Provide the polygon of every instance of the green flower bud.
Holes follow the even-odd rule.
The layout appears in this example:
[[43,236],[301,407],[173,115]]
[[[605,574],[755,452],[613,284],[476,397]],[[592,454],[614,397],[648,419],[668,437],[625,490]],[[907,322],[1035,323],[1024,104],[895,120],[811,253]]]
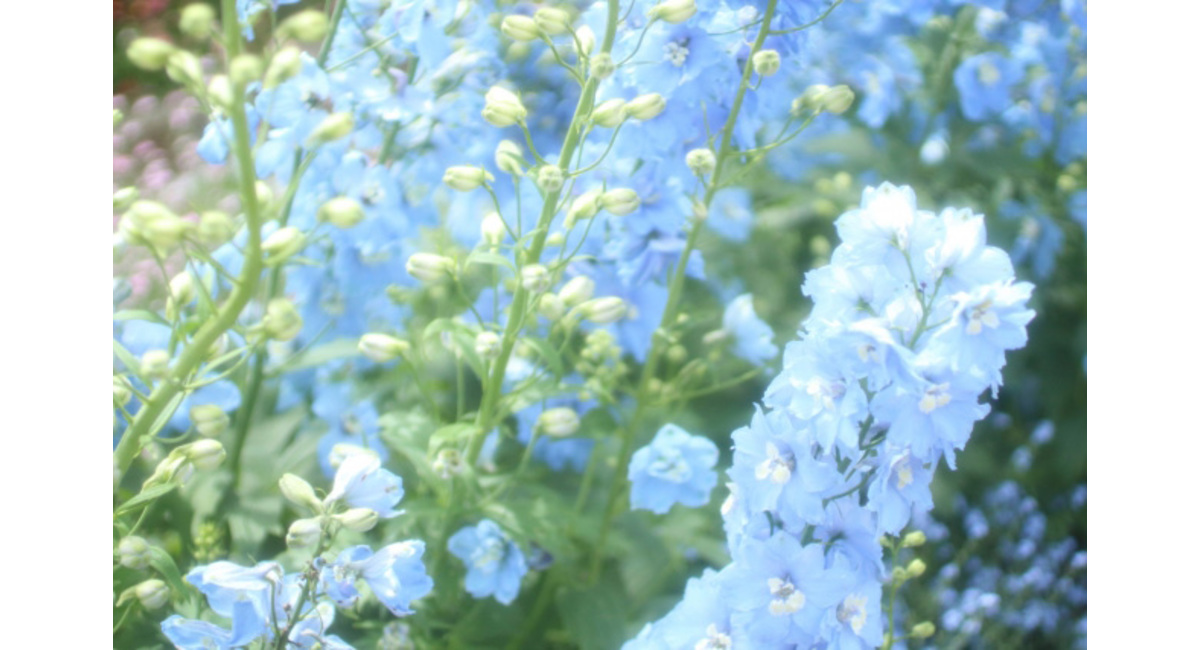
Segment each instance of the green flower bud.
[[574,307],[588,300],[593,296],[595,288],[595,281],[586,276],[581,275],[573,278],[566,283],[558,292],[558,296],[566,307]]
[[572,203],[567,211],[567,215],[564,221],[564,226],[569,229],[574,227],[575,223],[579,220],[585,220],[594,217],[598,212],[600,208],[599,200],[602,192],[598,189],[591,189],[578,196]]
[[218,74],[211,77],[207,89],[207,97],[209,102],[215,106],[228,109],[232,106],[233,100],[233,92],[229,77],[223,74]]
[[354,116],[348,112],[339,112],[328,115],[315,127],[306,140],[306,145],[310,147],[335,141],[347,136],[354,130]]
[[516,143],[507,139],[499,142],[495,151],[494,158],[495,163],[498,169],[503,172],[515,176],[519,176],[523,175],[524,158],[522,148]]
[[293,549],[304,549],[314,546],[320,541],[322,534],[321,520],[314,518],[307,518],[294,521],[289,527],[286,537],[287,547]]
[[195,295],[195,291],[191,275],[187,272],[181,272],[172,278],[168,284],[168,295],[166,309],[168,319],[174,320],[181,308],[191,303]]
[[160,379],[166,376],[169,372],[170,360],[170,354],[165,350],[157,349],[153,349],[145,352],[140,359],[140,368],[141,374],[151,379]]
[[279,480],[278,485],[285,499],[297,506],[310,509],[315,513],[323,511],[323,505],[317,497],[313,488],[307,481],[296,475],[286,472]]
[[475,339],[474,350],[483,360],[494,360],[500,356],[502,344],[501,338],[496,333],[489,331],[485,331],[478,334]]
[[288,226],[279,229],[269,235],[262,243],[261,248],[266,257],[264,263],[268,266],[276,266],[281,264],[304,248],[306,241],[304,234],[299,228]]
[[189,418],[200,435],[209,438],[215,438],[227,430],[230,423],[230,419],[227,413],[220,407],[213,404],[204,404],[191,407],[189,411]]
[[378,522],[379,518],[378,513],[369,508],[353,508],[332,517],[341,525],[355,532],[366,532],[374,528]]
[[822,96],[823,110],[836,115],[840,115],[850,108],[854,101],[855,95],[852,89],[846,85],[839,85],[831,88]]
[[481,236],[482,240],[490,246],[497,246],[503,242],[507,230],[503,221],[499,214],[495,212],[491,212],[484,216],[480,226]]
[[362,336],[358,344],[358,351],[372,361],[378,363],[386,363],[401,357],[408,353],[411,348],[409,343],[396,337],[380,333],[369,333]]
[[562,232],[556,231],[557,232],[550,233],[545,241],[545,245],[551,247],[560,247],[566,242],[565,236]]
[[155,201],[139,200],[133,202],[129,209],[123,215],[120,224],[121,233],[132,243],[153,247],[160,252],[164,252],[176,246],[191,228],[191,224],[180,218],[164,205]]
[[592,119],[594,123],[602,127],[611,128],[615,127],[623,122],[628,117],[625,99],[615,98],[604,101],[595,107],[592,113]]
[[690,151],[686,154],[685,161],[690,170],[698,176],[705,176],[712,173],[715,169],[716,165],[716,158],[714,152],[708,148],[698,148]]
[[540,29],[534,19],[525,15],[513,14],[505,17],[502,21],[500,27],[501,32],[513,40],[522,42],[533,41],[540,39]]
[[443,177],[443,183],[458,191],[470,191],[478,188],[484,184],[493,181],[494,177],[482,167],[462,166],[448,167]]
[[595,33],[589,25],[584,25],[575,31],[575,36],[579,43],[573,43],[576,48],[577,54],[584,56],[589,55],[594,49],[596,41]]
[[138,199],[139,193],[136,187],[130,186],[117,190],[113,195],[113,209],[116,211],[122,211],[127,209],[132,203]]
[[169,589],[163,581],[156,579],[150,579],[140,583],[134,587],[134,593],[142,606],[148,610],[158,609],[165,605],[169,601],[170,593]]
[[257,203],[261,208],[270,204],[274,196],[272,189],[266,182],[260,180],[255,182],[255,198]]
[[218,440],[205,439],[183,446],[183,456],[195,466],[199,471],[212,471],[222,464],[226,456],[226,452],[222,444]]
[[815,84],[807,87],[801,95],[797,99],[793,101],[792,109],[792,113],[797,116],[805,110],[818,111],[822,109],[821,99],[830,88],[823,84]]
[[651,19],[656,18],[672,24],[676,24],[684,22],[695,14],[697,10],[695,0],[664,0],[650,9],[648,15]]
[[936,631],[936,625],[929,621],[924,621],[917,624],[912,628],[911,635],[913,639],[926,639],[933,636]]
[[462,462],[460,453],[454,449],[442,449],[437,454],[432,464],[432,468],[437,475],[445,480],[461,473],[462,469]]
[[270,339],[278,341],[290,341],[298,335],[303,325],[303,321],[292,302],[285,298],[277,298],[269,301],[263,323],[263,328]]
[[566,308],[562,300],[557,294],[548,293],[541,296],[538,303],[537,310],[540,315],[553,322],[559,320],[564,314]]
[[203,40],[210,37],[215,26],[216,14],[212,7],[206,4],[197,2],[184,7],[180,15],[179,28],[182,33],[195,40]]
[[545,165],[539,168],[537,178],[537,184],[540,189],[547,194],[559,191],[562,187],[564,182],[564,176],[562,171],[557,165]]
[[177,50],[168,57],[165,69],[169,78],[176,82],[193,91],[204,88],[203,71],[199,59],[192,53],[185,50]]
[[235,224],[229,216],[223,212],[213,210],[201,213],[195,236],[204,244],[211,247],[217,247],[231,240],[236,231]]
[[544,410],[535,422],[538,430],[547,435],[560,438],[569,436],[577,432],[580,426],[580,420],[577,414],[573,409],[566,407],[559,407]]
[[589,72],[590,76],[600,80],[608,79],[615,71],[616,66],[610,54],[606,52],[601,52],[590,58],[589,63]]
[[239,86],[243,86],[250,83],[257,81],[261,78],[264,72],[262,59],[256,55],[248,53],[244,53],[236,56],[230,61],[229,68],[230,79]]
[[120,540],[117,549],[118,558],[121,565],[131,569],[140,570],[149,566],[151,546],[142,538],[137,536],[129,536]]
[[125,406],[132,400],[132,387],[130,383],[124,376],[113,375],[113,400],[114,406]]
[[645,121],[656,117],[664,111],[666,106],[666,101],[664,97],[657,93],[651,93],[638,96],[627,102],[626,109],[629,116],[633,118]]
[[482,112],[484,119],[491,124],[498,127],[505,127],[524,122],[527,112],[517,95],[501,86],[494,86],[485,94],[485,106]]
[[688,360],[688,353],[685,347],[679,344],[670,346],[667,351],[667,358],[673,363],[678,364]]
[[918,547],[926,543],[926,534],[920,530],[915,530],[905,535],[902,540],[901,545],[903,547]]
[[533,264],[522,268],[520,274],[522,287],[531,292],[540,292],[545,291],[549,288],[551,280],[550,274],[545,266],[538,264]]
[[301,51],[292,45],[281,49],[275,53],[267,67],[264,78],[263,85],[264,89],[270,89],[298,74],[302,67]]
[[282,22],[278,28],[278,34],[283,38],[294,38],[299,41],[307,43],[313,43],[320,42],[326,35],[329,26],[327,17],[323,11],[312,9],[307,9],[294,14]]
[[609,297],[595,298],[582,303],[577,309],[584,318],[596,324],[609,324],[621,319],[626,315],[628,308],[626,303],[620,297]]
[[570,30],[571,22],[570,14],[566,10],[550,7],[542,7],[537,10],[534,15],[534,20],[538,27],[544,32],[549,35],[558,35],[566,33]]
[[406,261],[406,269],[409,274],[424,282],[431,284],[437,284],[449,278],[456,266],[454,261],[448,257],[427,253],[415,253]]
[[344,196],[339,196],[329,200],[320,207],[317,214],[319,220],[328,222],[339,228],[349,228],[355,226],[365,218],[365,214],[361,205],[357,200]]
[[778,72],[781,66],[781,59],[778,51],[771,49],[765,49],[758,52],[753,56],[752,61],[753,68],[756,73],[764,77],[771,76]]
[[142,37],[134,40],[126,50],[127,58],[136,66],[147,71],[158,71],[163,69],[167,64],[168,59],[176,50],[175,46],[168,42],[157,38],[147,37]]
[[909,579],[917,578],[923,575],[927,568],[925,563],[920,558],[916,558],[911,561],[905,569],[905,573]]
[[626,216],[637,210],[640,205],[640,199],[638,195],[634,190],[627,188],[617,188],[608,191],[602,194],[599,199],[600,206],[609,212],[617,216]]
[[184,483],[190,478],[194,470],[194,465],[187,460],[177,448],[157,465],[152,475],[143,482],[142,490],[173,482]]
[[898,567],[893,567],[891,574],[891,579],[896,582],[901,582],[905,580],[907,576],[904,568]]

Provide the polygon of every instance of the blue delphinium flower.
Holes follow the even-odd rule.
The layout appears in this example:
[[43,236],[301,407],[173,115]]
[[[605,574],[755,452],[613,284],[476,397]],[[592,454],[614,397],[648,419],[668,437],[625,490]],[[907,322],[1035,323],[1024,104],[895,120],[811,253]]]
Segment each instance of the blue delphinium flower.
[[521,580],[527,571],[526,561],[518,545],[509,538],[496,523],[485,518],[474,527],[468,526],[455,533],[448,542],[449,551],[463,561],[467,569],[465,584],[466,590],[475,598],[495,597],[497,601],[507,605],[515,599],[519,591]]
[[344,549],[333,563],[323,566],[321,572],[321,581],[327,594],[341,607],[352,607],[357,601],[359,593],[355,584],[359,578],[363,579],[378,599],[396,616],[412,615],[411,602],[429,594],[433,586],[433,581],[427,574],[421,559],[425,548],[422,541],[413,540],[391,544],[373,553],[368,546],[360,545]]
[[324,500],[327,505],[341,500],[348,506],[356,508],[368,508],[376,512],[381,518],[391,518],[403,513],[394,509],[404,495],[401,478],[387,470],[381,468],[381,462],[379,458],[369,453],[357,453],[347,457],[339,467],[331,490]]
[[757,364],[766,362],[778,355],[778,349],[772,341],[773,335],[771,328],[756,315],[753,305],[753,297],[749,294],[743,294],[731,301],[724,312],[723,321],[723,329],[734,337],[734,350],[736,354],[746,360]]
[[954,81],[959,92],[963,113],[969,119],[978,121],[1000,113],[1009,106],[1011,88],[1019,78],[1020,72],[1011,61],[993,51],[968,57],[961,63],[954,73]]
[[707,438],[690,434],[676,425],[668,424],[660,429],[650,444],[634,453],[628,468],[628,477],[631,483],[631,506],[636,509],[645,509],[663,515],[676,503],[698,508],[708,502],[712,488],[716,485],[717,475],[714,468],[720,454],[715,444]]
[[263,635],[264,631],[261,620],[253,602],[249,600],[234,601],[232,608],[232,629],[228,630],[209,622],[184,618],[179,615],[172,615],[161,623],[161,630],[174,646],[183,650],[209,650],[215,648],[223,650],[245,646]]

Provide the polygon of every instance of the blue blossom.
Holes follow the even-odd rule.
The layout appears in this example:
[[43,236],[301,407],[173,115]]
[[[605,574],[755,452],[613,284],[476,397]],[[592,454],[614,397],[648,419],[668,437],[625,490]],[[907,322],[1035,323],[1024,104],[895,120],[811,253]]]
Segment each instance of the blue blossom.
[[723,315],[723,329],[733,335],[735,354],[755,364],[767,362],[777,356],[779,351],[772,341],[773,335],[771,328],[754,313],[753,298],[750,294],[742,294],[729,303]]
[[361,578],[379,600],[396,616],[412,615],[411,602],[425,596],[432,590],[433,580],[428,576],[421,560],[424,550],[424,543],[418,540],[390,544],[373,553],[368,546],[360,545],[344,549],[333,562],[321,568],[321,582],[327,594],[342,608],[353,607],[360,595],[355,584]]
[[164,620],[160,626],[163,633],[175,647],[184,650],[229,650],[247,645],[264,634],[264,629],[255,604],[249,600],[237,600],[232,605],[232,629],[228,630],[209,622],[185,618],[179,615],[173,615]]
[[450,552],[463,561],[467,569],[465,584],[466,590],[476,598],[494,597],[502,604],[510,604],[517,596],[522,578],[527,571],[527,564],[519,547],[500,528],[496,523],[485,518],[475,526],[462,528],[449,539],[448,546]]
[[403,497],[404,493],[400,477],[381,467],[381,460],[371,453],[357,453],[349,456],[343,460],[334,479],[332,488],[324,500],[327,505],[340,501],[353,508],[368,508],[374,511],[382,518],[392,518],[403,513],[393,509]]
[[978,121],[999,113],[1009,106],[1011,89],[1018,79],[1019,72],[1011,61],[993,51],[969,57],[963,61],[955,71],[954,80],[959,93],[963,113],[968,119]]
[[717,476],[714,468],[720,454],[715,444],[707,438],[690,434],[676,425],[667,424],[660,429],[650,444],[636,451],[631,458],[628,470],[628,477],[631,483],[631,506],[636,509],[645,509],[663,515],[676,503],[691,507],[700,507],[708,502],[712,488],[716,486]]

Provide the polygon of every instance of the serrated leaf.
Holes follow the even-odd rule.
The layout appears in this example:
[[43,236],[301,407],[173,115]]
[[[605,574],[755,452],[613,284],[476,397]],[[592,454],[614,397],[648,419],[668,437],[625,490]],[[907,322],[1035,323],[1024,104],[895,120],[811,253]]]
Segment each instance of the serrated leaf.
[[118,517],[131,511],[141,506],[149,503],[174,490],[179,484],[172,482],[170,483],[156,485],[143,490],[138,494],[119,506],[114,512],[114,517]]

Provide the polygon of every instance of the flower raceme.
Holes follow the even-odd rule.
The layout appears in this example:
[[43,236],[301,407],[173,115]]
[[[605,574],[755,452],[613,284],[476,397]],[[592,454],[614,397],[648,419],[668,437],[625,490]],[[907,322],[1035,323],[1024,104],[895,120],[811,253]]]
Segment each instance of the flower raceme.
[[965,446],[974,424],[990,410],[977,400],[986,389],[999,387],[1006,352],[1023,346],[1033,312],[1026,307],[1033,286],[1016,280],[1006,253],[986,245],[983,217],[966,210],[947,210],[939,214],[918,209],[912,189],[885,184],[864,190],[861,206],[844,214],[835,224],[843,240],[827,267],[810,272],[803,289],[815,304],[797,339],[786,346],[783,371],[772,381],[750,425],[735,432],[731,493],[722,509],[732,563],[719,572],[709,571],[689,584],[682,602],[663,619],[647,627],[625,648],[793,648],[822,644],[845,649],[878,647],[887,635],[882,608],[883,536],[900,534],[913,516],[933,508],[929,485],[940,459],[953,468],[956,453]]

